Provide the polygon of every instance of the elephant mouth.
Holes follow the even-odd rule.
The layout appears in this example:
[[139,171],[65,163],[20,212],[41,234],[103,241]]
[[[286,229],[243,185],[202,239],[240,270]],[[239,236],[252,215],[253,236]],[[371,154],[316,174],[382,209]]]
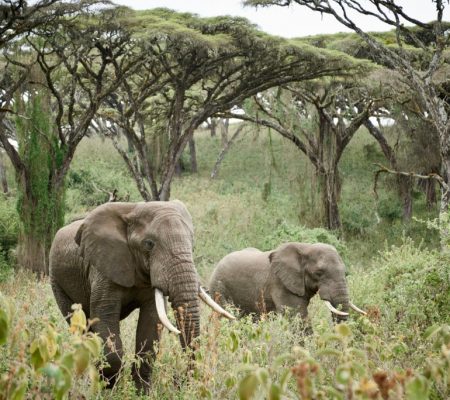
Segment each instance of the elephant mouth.
[[[166,310],[166,303],[162,289],[155,288],[155,303],[158,317],[163,326],[165,326],[169,331],[174,333],[178,335],[181,334],[180,330],[175,327],[168,318]],[[201,300],[210,307],[216,312],[222,315],[231,320],[237,319],[234,316],[225,310],[210,297],[202,287],[199,287],[198,295]]]

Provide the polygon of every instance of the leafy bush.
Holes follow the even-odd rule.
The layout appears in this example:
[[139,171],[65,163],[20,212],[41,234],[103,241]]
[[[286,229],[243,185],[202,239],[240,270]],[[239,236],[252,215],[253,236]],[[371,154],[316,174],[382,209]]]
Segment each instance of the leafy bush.
[[340,210],[344,231],[354,235],[366,234],[377,225],[377,218],[373,211],[373,206],[371,202],[359,197],[360,198],[355,198],[353,202],[348,202],[340,204]]
[[0,193],[0,246],[3,250],[4,253],[8,253],[8,251],[16,246],[18,238],[19,228],[19,220],[18,215],[16,209],[16,203],[15,199],[7,197]]
[[385,310],[390,323],[398,325],[410,341],[414,341],[417,333],[424,330],[427,326],[438,323],[450,323],[450,271],[449,267],[450,259],[448,255],[420,248],[410,240],[406,240],[402,246],[394,246],[389,250],[384,252],[380,261],[383,267],[374,273],[383,276],[383,286],[381,290],[384,295]]
[[73,169],[69,171],[67,182],[68,188],[76,190],[80,192],[80,196],[77,199],[80,205],[91,207],[105,203],[108,199],[108,194],[98,188],[103,186],[97,182],[89,169],[81,169],[77,170]]
[[86,398],[78,391],[77,382],[89,378],[91,387],[91,395],[95,395],[103,384],[95,365],[100,358],[102,351],[102,342],[98,336],[87,331],[89,327],[85,315],[79,305],[75,305],[71,320],[69,336],[64,332],[58,332],[53,324],[48,321],[40,321],[41,329],[37,332],[30,331],[16,313],[11,303],[4,297],[0,297],[0,346],[3,356],[0,366],[0,398],[5,399],[44,398],[62,399],[67,397],[69,390],[73,398]]
[[[351,327],[345,324],[336,325],[335,333],[325,334],[317,338],[317,350],[314,355],[306,349],[296,346],[291,353],[278,357],[270,367],[255,365],[246,367],[247,374],[240,380],[238,392],[240,400],[249,400],[257,398],[278,399],[288,398],[297,399],[372,399],[395,400],[399,399],[424,400],[432,398],[444,398],[449,392],[447,381],[450,370],[450,326],[432,327],[424,335],[433,342],[429,345],[436,351],[428,360],[422,372],[406,369],[387,370],[375,368],[371,358],[388,356],[389,348],[376,348],[373,343],[383,344],[375,336],[371,336],[362,343],[356,342]],[[278,378],[273,372],[273,368],[277,368]],[[288,384],[295,380],[295,386]]]
[[13,261],[12,252],[17,244],[19,228],[19,218],[15,206],[15,202],[14,200],[0,194],[0,282],[4,280],[9,275]]
[[323,228],[307,228],[303,226],[290,224],[283,221],[278,226],[273,232],[273,233],[265,238],[264,245],[264,249],[267,250],[273,249],[282,243],[287,242],[322,243],[326,243],[335,247],[342,257],[345,257],[347,250],[345,244],[338,239],[332,232]]
[[385,219],[391,222],[402,217],[403,212],[402,211],[402,206],[400,200],[395,196],[391,195],[386,197],[379,200],[377,210],[378,208],[378,213],[382,219]]

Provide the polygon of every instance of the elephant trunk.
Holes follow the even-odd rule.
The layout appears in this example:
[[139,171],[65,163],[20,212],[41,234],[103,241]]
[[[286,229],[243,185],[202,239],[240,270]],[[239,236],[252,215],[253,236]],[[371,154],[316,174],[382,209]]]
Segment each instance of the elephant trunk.
[[[348,314],[350,306],[348,290],[346,284],[339,286],[331,301],[334,307],[338,308],[344,313]],[[332,314],[334,320],[338,323],[348,320],[348,315],[338,315]]]
[[170,270],[172,271],[169,282],[169,297],[176,317],[178,329],[181,331],[180,342],[184,350],[187,346],[192,347],[192,340],[199,336],[200,330],[200,323],[199,300],[198,294],[199,290],[199,284],[196,272],[192,263],[181,263]]
[[324,287],[319,289],[319,294],[321,298],[325,303],[332,313],[333,321],[339,323],[347,320],[348,316],[348,312],[350,307],[349,296],[347,286],[345,282],[337,285],[332,286],[332,288],[328,287]]

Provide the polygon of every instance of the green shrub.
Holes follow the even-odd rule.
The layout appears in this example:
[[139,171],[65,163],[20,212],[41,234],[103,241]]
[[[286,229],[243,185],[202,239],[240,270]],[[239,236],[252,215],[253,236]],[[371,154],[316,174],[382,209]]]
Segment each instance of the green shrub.
[[450,323],[450,270],[449,266],[450,260],[449,255],[417,247],[411,240],[406,240],[402,246],[394,246],[389,250],[384,252],[380,261],[382,268],[375,273],[382,274],[384,283],[382,289],[387,317],[391,323],[396,325],[404,331],[404,336],[413,342],[416,338],[416,334],[432,324]]
[[39,321],[40,330],[36,331],[30,331],[13,307],[11,302],[4,297],[0,297],[0,347],[3,354],[0,366],[0,398],[21,400],[27,398],[52,398],[57,400],[67,398],[69,390],[73,398],[86,398],[79,390],[78,384],[81,380],[90,379],[90,396],[95,396],[102,384],[96,365],[100,358],[102,351],[102,343],[100,338],[95,334],[88,332],[88,322],[79,304],[73,307],[74,311],[71,318],[70,333],[58,332],[53,323],[46,321]]
[[92,207],[105,203],[108,199],[108,194],[100,189],[104,184],[98,182],[93,175],[90,169],[83,168],[78,170],[74,169],[70,170],[68,175],[67,184],[69,189],[75,190],[80,194],[77,198],[78,204],[83,206]]
[[313,353],[296,345],[291,352],[276,358],[271,365],[263,366],[255,364],[240,368],[246,372],[237,385],[240,400],[249,400],[257,398],[276,399],[350,399],[419,400],[448,398],[449,390],[447,383],[450,366],[450,325],[430,328],[425,334],[430,350],[434,348],[421,371],[415,371],[410,368],[398,368],[391,370],[377,368],[373,360],[391,356],[389,347],[374,335],[367,336],[363,342],[355,341],[354,330],[349,325],[341,324],[336,326],[334,333],[326,333],[316,338],[317,350]]
[[15,247],[17,243],[19,230],[19,220],[18,215],[16,209],[16,202],[14,198],[9,198],[0,193],[0,246],[6,254],[11,249]]
[[343,258],[345,257],[347,250],[345,244],[338,239],[332,232],[323,228],[307,228],[303,226],[290,224],[283,221],[278,226],[272,233],[272,234],[266,237],[264,241],[264,249],[267,250],[273,249],[282,243],[287,242],[322,243],[326,243],[334,246]]
[[15,200],[7,197],[0,194],[0,282],[6,279],[6,277],[10,275],[14,262],[12,254],[14,249],[17,245],[19,228],[19,220],[15,205]]
[[379,200],[377,208],[379,216],[383,219],[385,219],[391,222],[397,219],[402,218],[403,212],[401,203],[398,197],[393,195],[390,195]]
[[340,211],[342,220],[342,224],[345,231],[353,235],[368,234],[377,224],[377,217],[373,211],[373,205],[371,201],[368,201],[360,196],[350,203],[351,202],[342,202],[340,206]]

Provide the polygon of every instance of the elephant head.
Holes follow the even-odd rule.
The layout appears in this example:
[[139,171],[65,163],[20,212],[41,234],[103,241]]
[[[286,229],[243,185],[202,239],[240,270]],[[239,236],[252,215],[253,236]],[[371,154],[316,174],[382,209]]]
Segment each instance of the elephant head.
[[[115,284],[124,287],[147,287],[155,292],[155,301],[160,321],[170,330],[177,333],[181,331],[180,340],[183,348],[190,345],[193,338],[199,335],[199,297],[204,297],[193,262],[193,226],[191,216],[183,204],[178,201],[164,202],[118,203],[107,203],[97,208],[87,216],[77,232],[75,239],[80,248],[85,268],[94,267]],[[178,329],[171,324],[166,315],[163,296],[168,296],[176,316]]]
[[[308,300],[317,293],[339,322],[347,319],[349,307],[361,313],[365,313],[349,301],[348,290],[345,275],[345,267],[343,261],[334,247],[330,245],[319,243],[314,244],[298,243],[287,243],[280,246],[269,255],[271,267],[286,288],[293,293]],[[340,306],[341,310],[336,309]]]

